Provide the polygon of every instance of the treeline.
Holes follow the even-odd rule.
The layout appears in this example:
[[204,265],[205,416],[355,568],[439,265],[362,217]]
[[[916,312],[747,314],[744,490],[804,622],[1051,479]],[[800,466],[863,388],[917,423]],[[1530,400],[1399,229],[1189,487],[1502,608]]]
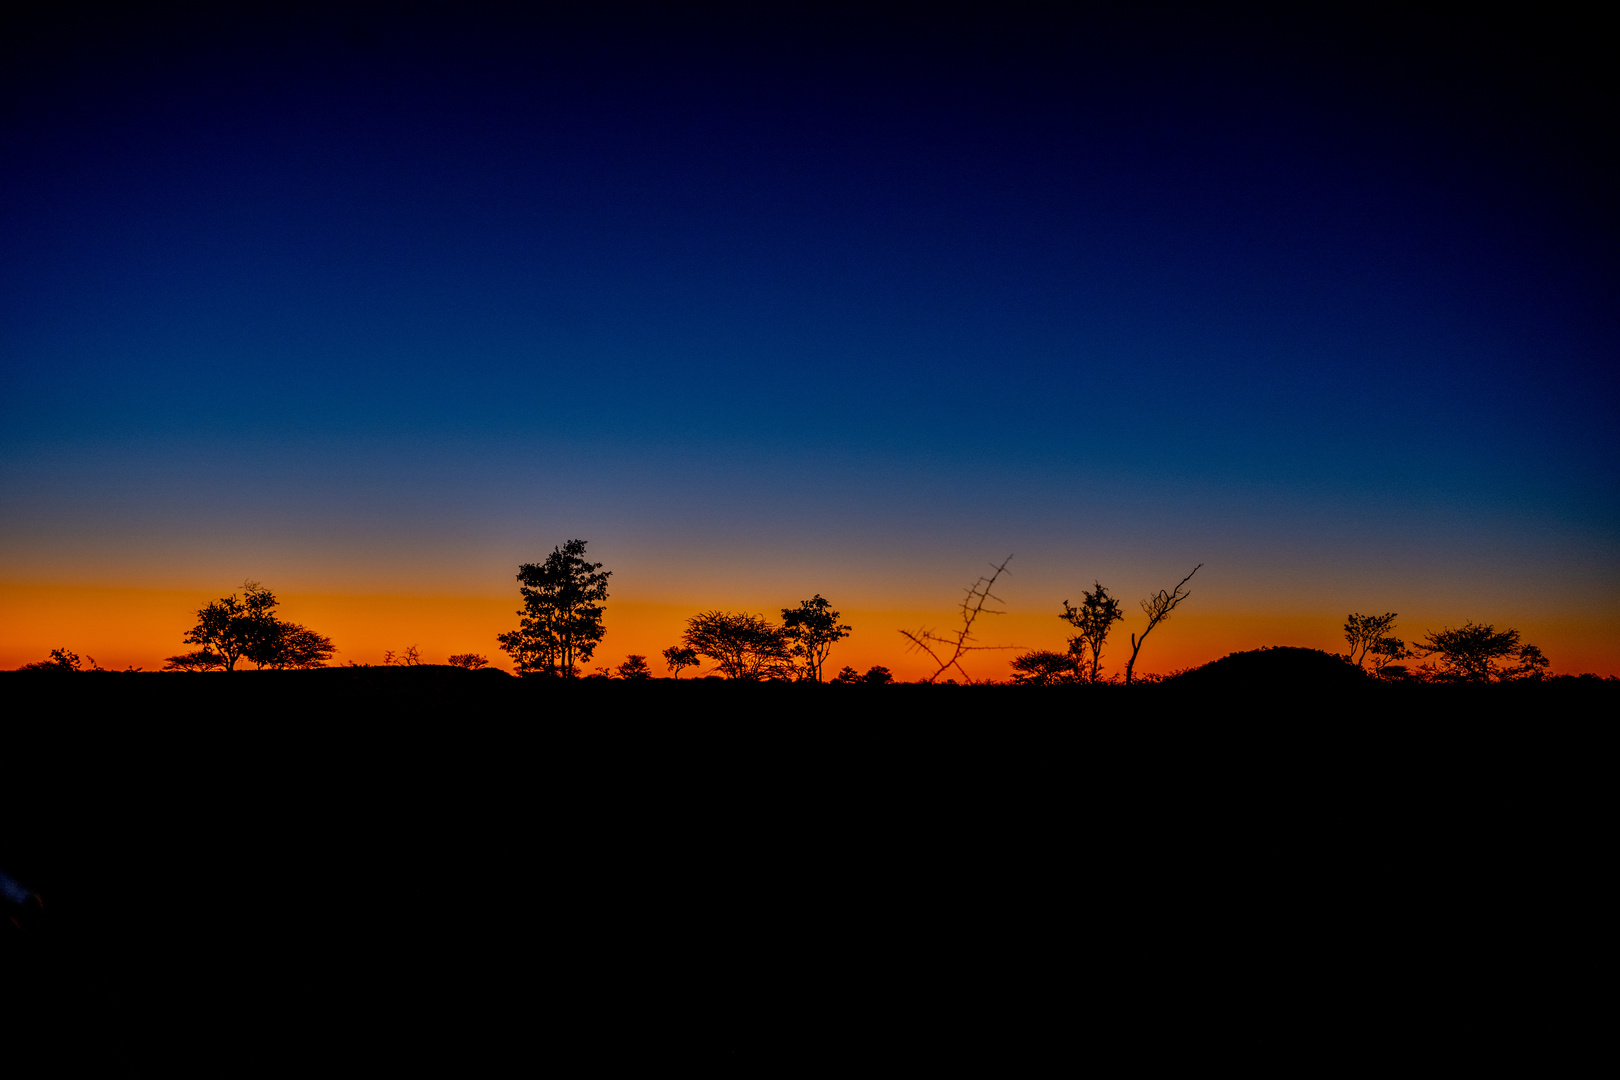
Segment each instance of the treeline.
[[[585,558],[587,542],[575,538],[558,547],[541,563],[521,564],[517,574],[523,604],[517,629],[495,636],[520,675],[568,679],[586,678],[651,679],[655,674],[645,655],[631,654],[620,664],[584,672],[605,636],[604,614],[611,572]],[[661,652],[667,672],[678,680],[686,669],[712,664],[708,675],[735,681],[822,681],[833,647],[852,631],[820,593],[782,611],[780,623],[757,614],[709,610],[689,618],[679,641]],[[1551,662],[1536,645],[1521,641],[1519,630],[1468,621],[1460,628],[1428,631],[1410,645],[1395,635],[1397,614],[1350,613],[1343,627],[1347,651],[1330,655],[1371,678],[1387,682],[1480,683],[1543,679]],[[249,580],[242,590],[197,609],[195,625],[181,639],[198,648],[166,658],[164,671],[234,671],[244,661],[264,670],[324,667],[337,651],[330,638],[276,615],[279,602],[269,590]],[[1169,677],[1137,675],[1136,665],[1149,634],[1192,596],[1187,587],[1202,563],[1172,588],[1154,593],[1139,603],[1147,625],[1130,636],[1130,652],[1121,670],[1105,674],[1104,657],[1114,626],[1126,618],[1120,602],[1098,581],[1077,606],[1065,598],[1057,617],[1071,629],[1066,649],[1025,651],[1010,661],[1010,684],[1046,686],[1156,681]],[[949,630],[900,631],[913,649],[931,660],[935,670],[919,682],[941,682],[994,683],[1000,680],[973,679],[963,664],[969,653],[1008,647],[981,644],[974,633],[981,616],[1001,613],[992,590],[1011,557],[969,586],[960,607],[961,625]],[[105,671],[64,648],[21,670]],[[830,682],[882,684],[895,681],[887,667],[873,666],[863,674],[845,665]],[[419,666],[422,661],[417,645],[385,654],[384,665]],[[474,670],[488,665],[488,658],[475,652],[451,655],[449,665]]]

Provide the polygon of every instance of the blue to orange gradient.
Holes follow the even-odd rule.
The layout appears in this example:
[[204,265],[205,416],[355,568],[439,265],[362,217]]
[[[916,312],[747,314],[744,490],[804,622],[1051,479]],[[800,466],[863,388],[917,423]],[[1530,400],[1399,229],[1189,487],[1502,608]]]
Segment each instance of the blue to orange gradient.
[[[897,631],[947,625],[963,588],[1010,553],[1005,616],[986,621],[983,643],[1060,648],[1060,603],[1100,579],[1141,626],[1135,602],[1203,563],[1189,602],[1149,640],[1142,666],[1164,672],[1265,643],[1334,648],[1348,611],[1398,611],[1402,637],[1470,620],[1515,626],[1562,670],[1620,674],[1620,512],[1613,209],[1603,195],[1614,136],[1578,63],[1523,46],[1550,67],[1527,88],[1444,41],[1402,41],[1371,25],[1280,29],[1241,20],[1020,22],[968,27],[621,12],[518,20],[339,8],[308,19],[18,24],[6,60],[0,182],[0,668],[67,646],[109,667],[161,665],[201,605],[257,579],[282,597],[284,616],[332,636],[340,661],[379,662],[385,650],[497,653],[493,635],[515,625],[517,567],[578,536],[613,575],[600,663],[661,651],[699,609],[779,610],[820,592],[856,627],[832,662],[924,674]],[[1010,655],[984,653],[973,670],[999,678]]]

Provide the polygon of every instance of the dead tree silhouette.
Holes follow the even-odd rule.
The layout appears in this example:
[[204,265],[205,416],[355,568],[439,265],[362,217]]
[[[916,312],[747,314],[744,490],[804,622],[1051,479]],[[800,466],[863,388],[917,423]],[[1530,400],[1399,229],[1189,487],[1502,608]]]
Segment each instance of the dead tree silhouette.
[[1190,597],[1190,593],[1181,593],[1182,588],[1203,564],[1198,564],[1171,592],[1162,590],[1141,602],[1141,606],[1148,619],[1148,626],[1141,632],[1140,640],[1136,634],[1131,635],[1133,650],[1125,672],[1127,686],[1132,683],[1134,666],[1140,649],[1147,636],[1156,625],[1166,619],[1181,602]]
[[[1006,612],[984,607],[988,601],[1004,602],[990,591],[995,582],[1006,570],[1006,565],[1013,556],[1009,555],[998,567],[993,563],[994,573],[987,578],[982,576],[968,588],[961,605],[963,624],[959,631],[943,634],[924,628],[915,633],[904,630],[898,631],[912,643],[908,650],[914,648],[927,654],[940,667],[924,681],[930,684],[953,665],[969,685],[974,682],[960,663],[963,652],[1021,648],[1015,645],[994,646],[970,645],[973,625],[980,614],[1001,614]],[[941,655],[948,649],[950,654],[942,660]],[[941,650],[935,651],[936,644]]]

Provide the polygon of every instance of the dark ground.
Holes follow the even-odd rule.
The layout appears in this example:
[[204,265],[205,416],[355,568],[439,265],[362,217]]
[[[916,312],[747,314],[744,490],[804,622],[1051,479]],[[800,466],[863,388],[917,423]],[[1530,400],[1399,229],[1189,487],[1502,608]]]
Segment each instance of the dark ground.
[[628,1056],[760,1064],[880,1040],[908,1061],[923,1047],[951,1056],[1032,1057],[1140,1035],[1142,1062],[1200,1045],[1215,1057],[1277,1058],[1292,1035],[1352,1048],[1424,1032],[1499,1040],[1555,1000],[1564,1023],[1583,1022],[1569,987],[1608,976],[1593,928],[1613,850],[1612,729],[1620,684],[1569,681],[1481,687],[1394,687],[1272,672],[1127,688],[734,685],[710,681],[561,683],[423,666],[199,675],[1,673],[0,865],[46,897],[46,915],[4,938],[0,959],[60,1003],[150,1004],[160,984],[186,1014],[249,1024],[290,1009],[301,1030],[352,1026],[362,1013],[486,1040],[515,1034],[591,1051],[603,1065]]

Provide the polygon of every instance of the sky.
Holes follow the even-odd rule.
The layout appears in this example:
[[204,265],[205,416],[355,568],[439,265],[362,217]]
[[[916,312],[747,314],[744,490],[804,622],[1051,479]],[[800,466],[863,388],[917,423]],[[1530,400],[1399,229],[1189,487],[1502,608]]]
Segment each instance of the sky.
[[[67,647],[109,666],[161,667],[204,603],[258,580],[282,599],[281,615],[332,636],[341,662],[369,663],[416,643],[427,661],[473,650],[506,667],[494,635],[516,627],[517,568],[577,536],[612,575],[600,664],[663,650],[699,610],[778,611],[824,594],[856,630],[831,662],[927,674],[898,631],[950,627],[965,587],[1011,555],[982,644],[1062,649],[1061,602],[1100,582],[1126,602],[1120,640],[1144,624],[1136,602],[1198,567],[1189,601],[1155,632],[1138,668],[1165,672],[1267,644],[1337,649],[1346,613],[1395,611],[1404,638],[1470,621],[1517,627],[1563,671],[1620,674],[1620,522],[1613,81],[1597,27],[1525,13],[1379,23],[1353,13],[1300,20],[1176,7],[1045,9],[611,6],[525,16],[431,5],[34,11],[0,35],[0,669]],[[976,656],[975,677],[1005,678],[1010,651]]]

